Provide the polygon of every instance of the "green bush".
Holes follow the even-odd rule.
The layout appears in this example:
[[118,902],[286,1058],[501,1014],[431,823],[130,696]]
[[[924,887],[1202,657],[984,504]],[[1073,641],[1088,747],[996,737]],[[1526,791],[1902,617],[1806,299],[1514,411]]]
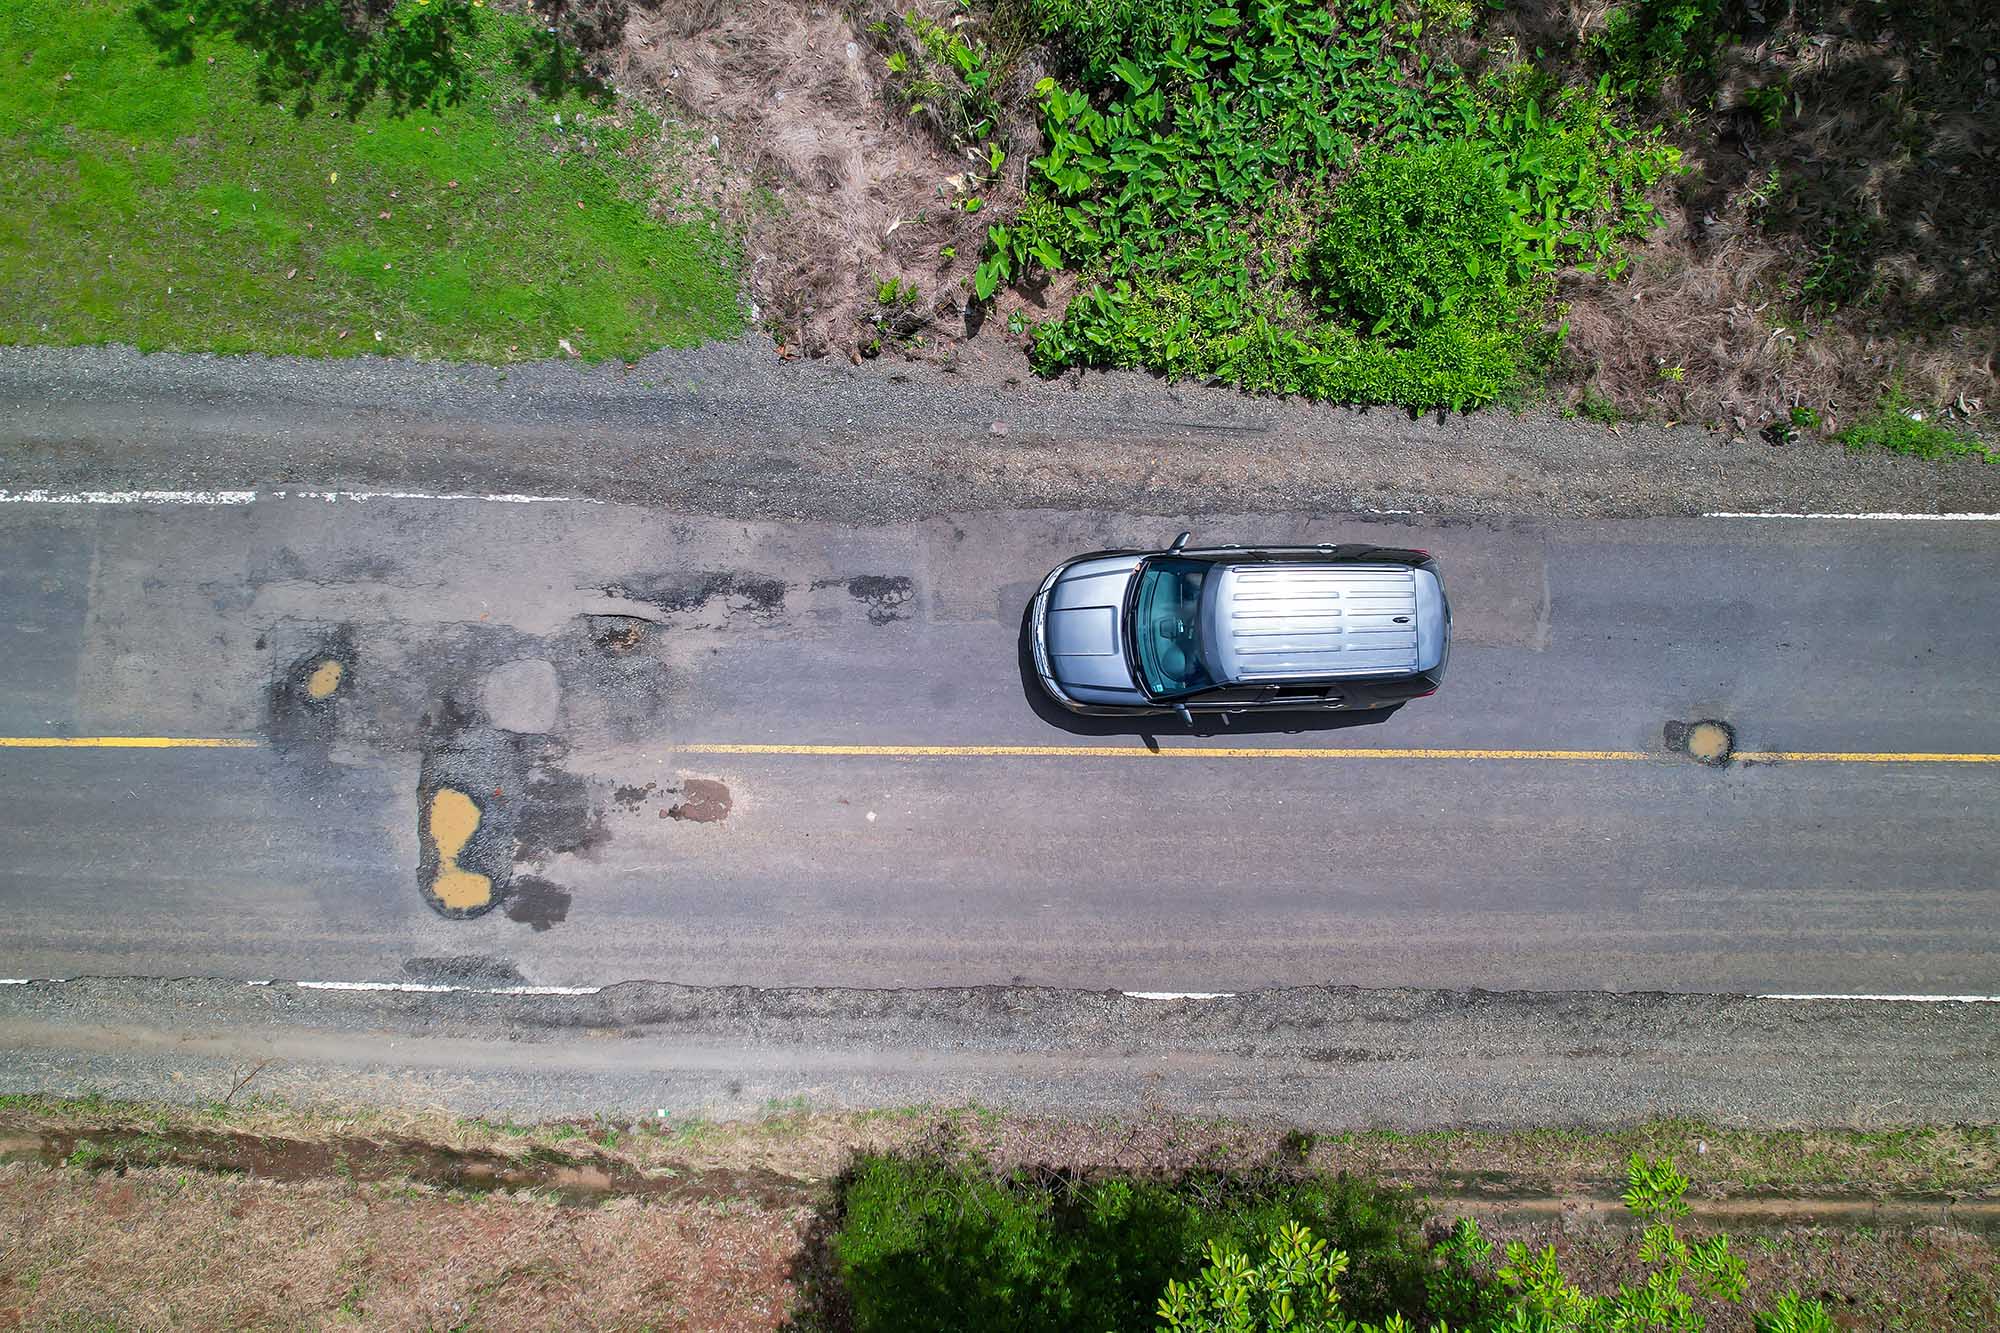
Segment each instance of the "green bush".
[[1463,1322],[1479,1312],[1483,1289],[1453,1295],[1454,1304],[1433,1307],[1430,1287],[1436,1268],[1422,1239],[1422,1212],[1401,1194],[1347,1178],[1200,1175],[1169,1183],[1127,1179],[1087,1181],[1056,1175],[997,1178],[979,1164],[876,1156],[857,1165],[844,1186],[832,1253],[859,1333],[956,1333],[1150,1329],[1167,1282],[1194,1278],[1212,1241],[1239,1253],[1296,1222],[1350,1256],[1341,1286],[1344,1310],[1376,1319],[1400,1308]]
[[1466,140],[1451,140],[1402,154],[1373,154],[1344,182],[1307,255],[1306,265],[1326,314],[1365,328],[1368,333],[1403,347],[1443,317],[1500,289],[1506,276],[1501,243],[1510,215],[1501,177],[1478,148]]
[[1031,359],[1044,375],[1079,366],[1139,368],[1268,392],[1424,409],[1471,407],[1513,394],[1541,373],[1560,334],[1551,278],[1564,269],[1620,275],[1625,241],[1657,223],[1645,193],[1679,164],[1656,130],[1639,133],[1621,120],[1607,87],[1558,88],[1524,65],[1475,79],[1421,44],[1423,18],[1401,19],[1386,0],[1261,0],[1256,6],[1113,0],[1024,0],[1047,31],[1066,23],[1054,67],[1077,75],[1075,87],[1047,78],[1037,85],[1046,152],[1031,163],[1028,198],[1015,217],[991,226],[973,295],[985,301],[1003,285],[1065,270],[1077,276],[1075,294],[1061,316],[1036,328]]

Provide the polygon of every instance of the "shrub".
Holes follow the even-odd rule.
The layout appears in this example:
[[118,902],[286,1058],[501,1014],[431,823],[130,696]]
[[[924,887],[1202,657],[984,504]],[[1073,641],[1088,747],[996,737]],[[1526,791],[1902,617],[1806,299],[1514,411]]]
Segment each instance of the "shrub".
[[[1486,1308],[1455,1325],[1469,1333],[1629,1333],[1638,1329],[1698,1333],[1707,1326],[1696,1299],[1740,1305],[1744,1294],[1744,1262],[1732,1253],[1726,1234],[1690,1242],[1675,1225],[1688,1211],[1683,1196],[1688,1183],[1669,1158],[1653,1162],[1634,1155],[1629,1164],[1625,1205],[1645,1224],[1635,1256],[1644,1276],[1602,1296],[1584,1293],[1564,1275],[1553,1245],[1533,1253],[1519,1242],[1508,1245],[1499,1276],[1512,1295],[1503,1308]],[[1169,1283],[1159,1305],[1160,1333],[1414,1333],[1423,1326],[1404,1312],[1391,1313],[1383,1322],[1348,1317],[1340,1288],[1349,1256],[1295,1223],[1270,1233],[1264,1258],[1254,1264],[1242,1250],[1212,1241],[1204,1269],[1194,1281]],[[1787,1291],[1768,1310],[1752,1315],[1756,1333],[1834,1333],[1831,1317],[1820,1303]],[[1445,1273],[1468,1274],[1484,1268],[1492,1252],[1474,1223],[1463,1219],[1440,1248]]]
[[1430,1283],[1437,1269],[1421,1237],[1422,1212],[1402,1194],[1348,1178],[1194,1175],[1170,1183],[1123,1178],[1089,1181],[1053,1174],[996,1178],[981,1164],[878,1156],[861,1162],[846,1180],[832,1252],[858,1331],[921,1333],[925,1330],[1134,1330],[1150,1328],[1167,1282],[1193,1279],[1211,1242],[1239,1253],[1296,1223],[1348,1255],[1342,1307],[1361,1317],[1381,1318],[1396,1310],[1428,1311],[1459,1322],[1478,1312],[1477,1295],[1443,1288],[1434,1306]]
[[1127,0],[1025,0],[1043,24],[1071,23],[1057,67],[1080,79],[1074,87],[1049,77],[1036,86],[1047,151],[1030,164],[1028,197],[1014,218],[992,224],[972,288],[986,301],[1003,285],[1066,270],[1078,278],[1067,309],[1035,330],[1031,360],[1044,375],[1079,366],[1128,367],[1322,399],[1462,410],[1513,394],[1544,370],[1556,341],[1553,276],[1566,268],[1616,278],[1624,269],[1623,242],[1656,224],[1644,193],[1679,164],[1656,130],[1639,134],[1621,121],[1606,87],[1559,88],[1524,65],[1475,79],[1420,44],[1423,17],[1402,20],[1385,0],[1261,0],[1256,6]]
[[1335,204],[1313,242],[1305,263],[1327,314],[1358,325],[1395,345],[1406,346],[1422,331],[1461,307],[1496,291],[1505,279],[1502,240],[1510,215],[1501,177],[1478,148],[1465,140],[1451,140],[1403,154],[1374,153],[1339,188]]

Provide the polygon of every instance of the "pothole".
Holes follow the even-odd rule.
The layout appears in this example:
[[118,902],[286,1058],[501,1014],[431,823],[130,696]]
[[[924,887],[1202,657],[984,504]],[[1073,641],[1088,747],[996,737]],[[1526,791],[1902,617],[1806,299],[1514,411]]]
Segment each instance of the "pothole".
[[1664,727],[1664,741],[1667,748],[1681,752],[1697,762],[1710,767],[1728,766],[1734,753],[1736,741],[1733,729],[1728,723],[1713,719],[1704,719],[1689,723],[1670,721]]
[[313,667],[306,681],[305,689],[308,697],[314,700],[324,700],[330,698],[340,687],[345,675],[344,665],[339,660],[330,658],[321,661]]

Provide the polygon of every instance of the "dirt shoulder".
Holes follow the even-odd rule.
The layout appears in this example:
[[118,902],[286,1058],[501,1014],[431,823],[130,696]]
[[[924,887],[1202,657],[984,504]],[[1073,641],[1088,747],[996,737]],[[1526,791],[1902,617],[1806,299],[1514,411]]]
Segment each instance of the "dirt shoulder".
[[1613,1133],[1365,1134],[1316,1139],[1263,1126],[1158,1116],[1082,1122],[968,1109],[905,1108],[882,1114],[826,1115],[780,1105],[746,1121],[586,1119],[530,1125],[358,1108],[308,1108],[253,1100],[204,1108],[11,1097],[0,1108],[0,1317],[28,1327],[92,1320],[128,1324],[513,1328],[567,1326],[765,1329],[783,1326],[802,1274],[817,1263],[835,1176],[860,1151],[979,1152],[1001,1167],[1156,1173],[1253,1170],[1275,1163],[1378,1175],[1418,1190],[1442,1217],[1473,1213],[1493,1239],[1557,1245],[1570,1269],[1592,1287],[1631,1276],[1616,1179],[1626,1153],[1676,1153],[1696,1181],[1693,1228],[1727,1227],[1749,1262],[1752,1296],[1790,1286],[1821,1295],[1865,1327],[1979,1328],[1993,1315],[2000,1263],[1992,1247],[1995,1143],[1988,1131],[1934,1127],[1888,1136],[1834,1130],[1801,1135],[1732,1132],[1686,1122],[1656,1122]]
[[2000,467],[1849,452],[1821,444],[1737,443],[1694,427],[1603,427],[1542,413],[1430,419],[1250,397],[1120,373],[1049,383],[924,366],[785,361],[751,341],[656,354],[628,366],[537,363],[506,368],[364,359],[345,362],[139,354],[127,349],[0,349],[0,486],[101,490],[306,486],[574,495],[720,515],[868,523],[1001,509],[1094,507],[1163,514],[1412,511],[1443,516],[1629,517],[1729,511],[1916,512],[2000,510]]

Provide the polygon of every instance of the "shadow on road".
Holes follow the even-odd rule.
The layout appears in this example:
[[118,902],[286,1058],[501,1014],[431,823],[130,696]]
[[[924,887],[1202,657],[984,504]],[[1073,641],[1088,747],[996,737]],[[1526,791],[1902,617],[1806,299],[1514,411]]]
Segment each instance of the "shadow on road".
[[1074,714],[1053,700],[1041,684],[1032,656],[1031,604],[1022,610],[1017,638],[1017,662],[1022,690],[1032,710],[1047,725],[1078,736],[1135,736],[1154,749],[1160,736],[1216,739],[1265,735],[1299,735],[1376,725],[1387,721],[1402,705],[1349,712],[1303,712],[1229,716],[1197,714],[1192,728],[1173,714],[1109,717]]

